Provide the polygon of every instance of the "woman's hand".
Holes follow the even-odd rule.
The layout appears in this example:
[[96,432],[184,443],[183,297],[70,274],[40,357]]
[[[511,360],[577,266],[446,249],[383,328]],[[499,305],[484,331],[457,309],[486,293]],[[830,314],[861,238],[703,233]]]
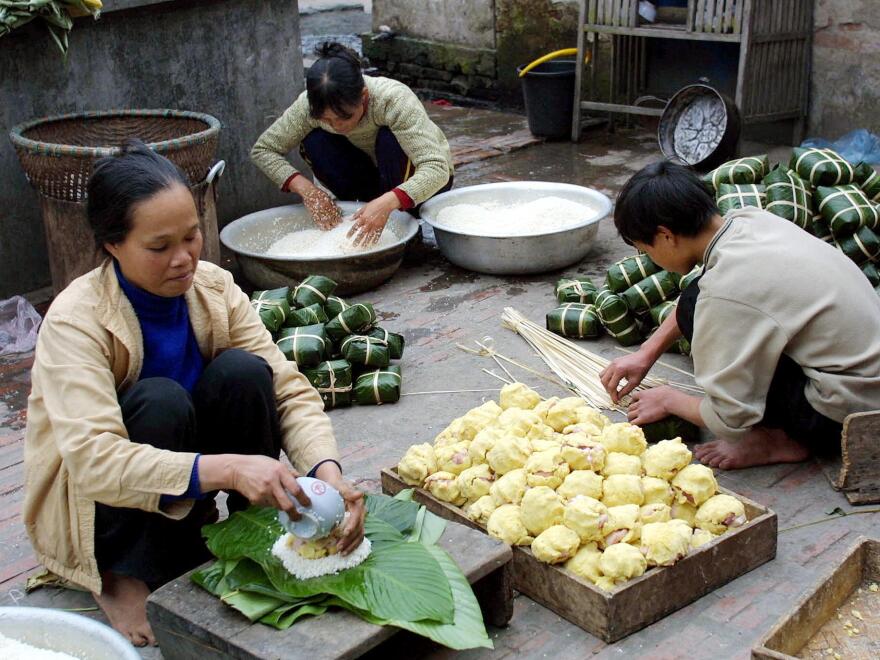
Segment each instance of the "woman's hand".
[[338,490],[344,499],[347,511],[350,514],[343,530],[343,536],[337,545],[343,554],[348,554],[357,548],[363,540],[364,532],[365,505],[362,493],[354,488],[351,484],[344,480],[338,466],[332,462],[326,462],[321,464],[316,472],[316,477],[330,484]]
[[656,387],[634,394],[627,411],[628,421],[633,424],[642,425],[661,420],[673,414],[674,401],[679,392],[672,387],[664,385]]
[[[645,351],[641,350],[629,355],[613,360],[599,375],[600,381],[615,404],[619,402],[621,398],[628,394],[640,384],[652,366],[654,361]],[[620,384],[625,378],[627,382],[623,388],[619,389]]]
[[340,209],[328,194],[315,186],[303,176],[296,176],[291,185],[291,189],[301,195],[304,204],[318,228],[325,230],[330,230],[341,222],[342,214]]
[[199,469],[200,485],[202,491],[220,490],[235,490],[247,498],[253,505],[268,506],[285,511],[291,519],[299,520],[300,516],[287,493],[293,495],[301,505],[306,507],[311,505],[309,498],[302,490],[296,480],[298,473],[284,465],[281,461],[260,455],[247,455],[226,454],[222,455],[202,455],[199,459]]
[[400,203],[396,195],[392,192],[388,192],[368,203],[354,213],[354,225],[348,234],[348,238],[352,238],[355,245],[362,246],[374,245],[379,239],[387,223],[390,213],[399,208]]

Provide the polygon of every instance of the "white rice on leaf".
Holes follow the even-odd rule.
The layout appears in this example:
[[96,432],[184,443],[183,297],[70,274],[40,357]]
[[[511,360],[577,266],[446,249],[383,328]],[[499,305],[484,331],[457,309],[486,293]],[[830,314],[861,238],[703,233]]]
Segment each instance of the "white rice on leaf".
[[301,556],[294,548],[295,537],[288,532],[277,539],[272,548],[272,554],[281,561],[286,570],[299,579],[303,580],[337,573],[357,566],[365,561],[371,553],[371,541],[365,537],[361,543],[354,551],[347,555],[339,553],[318,559],[307,559]]

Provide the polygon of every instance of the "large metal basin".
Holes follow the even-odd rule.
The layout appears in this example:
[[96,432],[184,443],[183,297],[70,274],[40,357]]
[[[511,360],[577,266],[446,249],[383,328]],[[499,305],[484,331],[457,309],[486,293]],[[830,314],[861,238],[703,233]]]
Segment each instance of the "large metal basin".
[[[244,274],[256,288],[265,289],[296,285],[308,275],[318,274],[330,277],[338,283],[336,294],[349,295],[376,288],[391,277],[401,264],[407,244],[418,232],[418,221],[407,213],[399,211],[392,212],[385,230],[398,238],[393,245],[373,249],[353,256],[319,258],[313,257],[267,257],[265,254],[271,244],[286,234],[296,230],[314,228],[314,224],[304,205],[290,205],[263,210],[247,215],[232,222],[221,231],[220,241],[236,254]],[[364,204],[353,202],[340,202],[339,206],[346,216]]]
[[[596,238],[600,221],[610,213],[612,205],[607,196],[595,190],[577,185],[547,182],[510,182],[478,185],[453,190],[440,194],[426,202],[420,210],[422,219],[433,227],[439,248],[449,261],[468,270],[503,275],[538,273],[561,269],[583,259],[590,250]],[[528,202],[547,196],[556,196],[595,207],[597,211],[574,226],[561,230],[541,233],[539,228],[534,235],[501,237],[480,235],[446,227],[435,219],[444,207],[461,203],[477,204],[491,200],[505,203]],[[498,214],[499,233],[503,232],[504,215]]]
[[81,615],[52,609],[33,607],[0,607],[0,633],[15,640],[40,648],[66,653],[85,660],[140,660],[140,655],[131,644],[120,634],[108,626]]

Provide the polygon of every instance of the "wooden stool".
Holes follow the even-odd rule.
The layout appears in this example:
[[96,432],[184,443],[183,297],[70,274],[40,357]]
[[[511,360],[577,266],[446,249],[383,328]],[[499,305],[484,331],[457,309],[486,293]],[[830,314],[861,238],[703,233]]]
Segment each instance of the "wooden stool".
[[[369,624],[346,610],[334,610],[318,617],[306,617],[282,632],[264,624],[249,622],[246,618],[194,583],[188,573],[154,592],[147,601],[147,614],[165,660],[211,660],[232,657],[243,660],[262,660],[299,657],[315,660],[326,658],[357,658],[401,630]],[[513,611],[513,592],[508,568],[512,553],[509,546],[478,531],[450,522],[438,545],[449,553],[472,585],[487,624],[502,626],[509,622]]]
[[853,505],[880,503],[880,410],[851,414],[844,419],[841,441],[841,456],[819,460],[822,468],[835,490],[843,491],[848,501]]

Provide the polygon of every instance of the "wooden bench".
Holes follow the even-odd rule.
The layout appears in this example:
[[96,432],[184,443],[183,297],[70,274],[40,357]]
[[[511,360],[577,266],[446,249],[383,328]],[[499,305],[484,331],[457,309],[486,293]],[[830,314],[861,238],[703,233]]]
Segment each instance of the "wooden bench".
[[[165,660],[211,660],[218,659],[265,660],[283,658],[307,658],[311,660],[358,657],[399,632],[397,628],[372,625],[344,610],[336,610],[317,617],[306,617],[283,632],[259,623],[252,623],[239,613],[196,585],[187,574],[157,590],[147,600],[147,614]],[[509,622],[513,609],[513,592],[508,568],[512,555],[509,546],[468,527],[450,522],[438,545],[449,553],[472,585],[488,624],[503,626]]]

